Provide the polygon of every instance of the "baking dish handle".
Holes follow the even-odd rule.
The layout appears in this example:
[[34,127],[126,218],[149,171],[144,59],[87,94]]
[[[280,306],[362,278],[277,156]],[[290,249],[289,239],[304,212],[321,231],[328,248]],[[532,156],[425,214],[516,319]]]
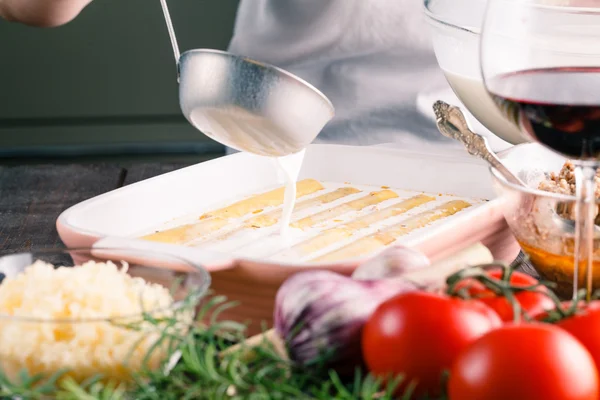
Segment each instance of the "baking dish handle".
[[208,251],[195,248],[136,239],[119,237],[106,237],[96,241],[92,247],[92,254],[94,257],[103,258],[117,259],[129,262],[140,262],[140,260],[147,263],[157,262],[157,266],[162,266],[173,269],[187,269],[180,264],[174,263],[165,263],[161,256],[171,257],[185,261],[199,266],[211,272],[234,268],[235,264],[235,260],[229,255],[222,253]]

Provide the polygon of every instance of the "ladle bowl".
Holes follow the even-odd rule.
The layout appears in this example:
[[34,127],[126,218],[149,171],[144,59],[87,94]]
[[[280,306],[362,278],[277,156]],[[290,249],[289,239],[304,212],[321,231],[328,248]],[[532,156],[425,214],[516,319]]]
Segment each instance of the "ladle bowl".
[[213,49],[196,49],[180,53],[166,0],[160,0],[178,71],[180,109],[188,121],[199,130],[212,139],[234,149],[263,156],[280,157],[297,153],[306,148],[334,116],[334,107],[330,100],[311,84],[280,68],[241,56]]
[[231,148],[265,156],[283,156],[299,152],[312,142],[334,114],[334,107],[327,97],[314,87],[296,76],[277,67],[223,51],[208,49],[197,49],[184,52],[179,59],[179,99],[181,110],[188,121],[207,136]]

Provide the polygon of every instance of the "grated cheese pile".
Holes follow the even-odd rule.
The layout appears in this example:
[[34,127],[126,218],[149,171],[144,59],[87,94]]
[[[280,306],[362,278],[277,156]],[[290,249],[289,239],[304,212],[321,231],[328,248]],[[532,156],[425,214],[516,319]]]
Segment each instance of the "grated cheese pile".
[[[8,318],[0,320],[0,365],[9,378],[25,368],[31,374],[50,374],[62,369],[72,370],[69,375],[79,381],[102,373],[107,379],[126,380],[130,377],[130,371],[141,368],[145,356],[159,337],[159,328],[140,319],[141,312],[168,308],[174,301],[167,289],[160,285],[148,283],[141,278],[128,275],[126,263],[120,270],[113,262],[102,263],[88,262],[79,267],[55,267],[38,260],[21,274],[13,278],[6,278],[0,285],[0,314],[47,320],[30,322]],[[164,355],[161,350],[153,352],[149,364],[156,367]],[[123,324],[138,323],[139,331],[125,328]],[[125,316],[133,318],[114,319],[111,324],[106,318]],[[91,318],[104,319],[101,321],[71,321]],[[51,322],[57,319],[69,319],[69,322]]]

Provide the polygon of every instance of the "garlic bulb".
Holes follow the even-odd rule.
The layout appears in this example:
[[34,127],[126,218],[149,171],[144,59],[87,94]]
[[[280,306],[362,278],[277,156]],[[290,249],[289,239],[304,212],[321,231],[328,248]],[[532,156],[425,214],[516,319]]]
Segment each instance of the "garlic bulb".
[[364,263],[357,268],[352,275],[353,279],[368,280],[389,278],[398,276],[410,271],[423,268],[430,265],[430,260],[422,252],[400,245],[396,245],[385,250],[370,260]]
[[[274,329],[279,339],[284,343],[290,359],[305,366],[318,360],[323,351],[332,351],[331,358],[327,359],[329,367],[336,369],[342,375],[353,374],[356,367],[363,366],[361,348],[361,333],[363,325],[380,304],[396,295],[416,290],[434,290],[444,285],[446,277],[468,266],[488,263],[493,260],[491,252],[481,244],[477,243],[429,266],[429,260],[413,250],[397,247],[383,254],[378,262],[367,262],[356,275],[363,278],[372,274],[373,280],[360,280],[323,270],[312,270],[294,275],[286,280],[277,293],[274,314]],[[377,279],[383,275],[395,275],[391,278]]]
[[277,294],[274,317],[275,330],[286,343],[289,357],[296,362],[306,365],[318,359],[326,351],[332,351],[332,358],[328,358],[328,365],[342,374],[352,374],[355,368],[362,365],[361,346],[361,330],[367,319],[381,303],[397,294],[418,289],[415,284],[402,280],[359,281],[330,271],[311,271],[295,274],[282,285]]

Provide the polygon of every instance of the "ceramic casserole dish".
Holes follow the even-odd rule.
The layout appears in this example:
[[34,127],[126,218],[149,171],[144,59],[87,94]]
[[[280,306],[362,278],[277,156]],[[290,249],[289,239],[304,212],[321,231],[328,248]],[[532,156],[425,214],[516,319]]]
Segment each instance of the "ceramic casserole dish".
[[[334,145],[312,145],[307,149],[298,184],[298,201],[292,219],[300,234],[290,244],[271,244],[277,235],[281,204],[273,200],[273,192],[282,195],[284,182],[271,159],[239,153],[188,167],[118,189],[80,203],[63,212],[56,222],[61,240],[69,247],[103,246],[114,248],[133,248],[172,252],[200,263],[211,273],[213,291],[241,304],[225,313],[222,317],[250,323],[250,333],[256,332],[262,321],[271,324],[274,296],[281,283],[292,274],[311,268],[324,268],[350,275],[358,264],[374,256],[388,245],[401,244],[420,249],[434,261],[478,242],[487,246],[496,259],[510,262],[518,255],[519,247],[503,219],[501,200],[495,198],[486,164],[465,155],[430,155],[396,149]],[[187,225],[186,235],[159,236],[168,230],[180,232]],[[143,240],[159,233],[157,240]],[[395,236],[383,243],[380,238]]]

